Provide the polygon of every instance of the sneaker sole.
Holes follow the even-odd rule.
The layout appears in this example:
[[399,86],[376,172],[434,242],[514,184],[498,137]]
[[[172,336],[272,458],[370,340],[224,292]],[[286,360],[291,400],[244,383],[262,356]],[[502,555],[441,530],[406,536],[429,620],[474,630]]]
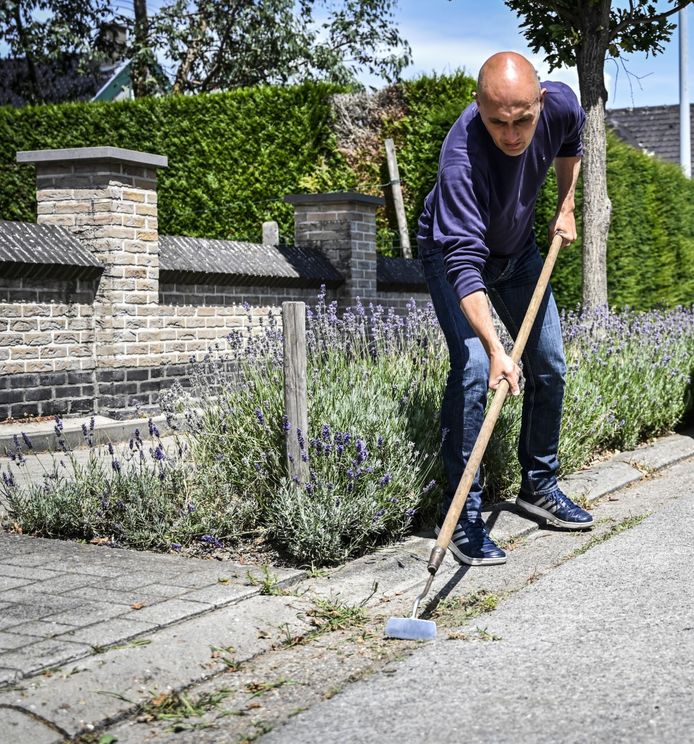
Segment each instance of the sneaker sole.
[[[452,541],[448,544],[448,548],[456,559],[463,564],[472,566],[487,565],[498,565],[506,563],[507,559],[507,556],[492,558],[474,558],[466,555],[459,550]],[[434,530],[437,536],[439,535],[440,529],[436,526]]]
[[535,516],[542,518],[549,524],[569,530],[577,530],[586,529],[592,527],[594,523],[593,519],[589,522],[567,522],[558,518],[550,512],[520,499],[516,499],[516,505],[522,509]]

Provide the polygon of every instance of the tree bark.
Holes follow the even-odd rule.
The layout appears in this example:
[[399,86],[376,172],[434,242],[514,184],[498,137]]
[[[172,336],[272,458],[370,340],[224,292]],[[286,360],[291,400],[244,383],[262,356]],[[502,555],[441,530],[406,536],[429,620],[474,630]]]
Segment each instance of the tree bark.
[[[609,40],[609,22],[610,0],[601,0],[584,4],[582,40],[577,50],[577,68],[581,93],[581,102],[587,116],[583,135],[584,153],[582,166],[583,180],[583,283],[582,294],[584,311],[608,305],[607,282],[607,243],[611,213],[611,203],[607,190],[607,153],[605,125],[605,107],[607,96],[604,84],[604,66]],[[596,35],[595,28],[602,29]]]
[[133,64],[131,70],[131,81],[133,94],[135,98],[140,98],[147,95],[148,57],[148,25],[146,0],[134,0],[133,4],[135,20],[135,50]]
[[16,2],[14,8],[15,20],[17,32],[21,47],[24,52],[27,65],[27,69],[29,84],[29,91],[26,97],[29,103],[41,103],[42,97],[32,53],[23,23],[21,13],[20,3]]

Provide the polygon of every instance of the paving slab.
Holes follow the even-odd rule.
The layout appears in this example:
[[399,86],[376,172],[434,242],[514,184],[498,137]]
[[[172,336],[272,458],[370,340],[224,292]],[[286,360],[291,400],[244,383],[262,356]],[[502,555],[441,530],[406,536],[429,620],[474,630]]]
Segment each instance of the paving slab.
[[64,741],[64,733],[45,723],[25,711],[0,706],[0,718],[3,728],[2,736],[4,741],[11,742],[38,744],[59,744]]
[[584,499],[589,502],[596,500],[629,484],[639,481],[645,474],[625,461],[609,461],[567,476],[560,481],[560,485],[568,496],[574,499]]
[[[0,547],[4,562],[0,565],[0,638],[6,638],[4,645],[0,641],[0,667],[15,670],[25,677],[34,675],[49,667],[89,655],[93,647],[117,643],[252,597],[260,592],[259,583],[264,575],[261,569],[233,563],[116,549],[100,546],[0,533]],[[273,573],[280,586],[287,586],[304,576],[304,572],[292,569],[274,569]],[[14,670],[4,681],[13,682],[17,676]],[[29,638],[25,645],[15,641],[20,637]]]
[[0,732],[4,723],[4,704],[26,709],[50,721],[72,737],[106,721],[116,720],[136,711],[137,707],[159,693],[188,686],[243,663],[254,656],[268,650],[290,635],[305,633],[311,626],[301,614],[300,599],[257,595],[240,604],[221,608],[214,613],[191,619],[143,637],[147,645],[127,645],[83,658],[63,674],[36,677],[23,683],[20,689],[0,690]]

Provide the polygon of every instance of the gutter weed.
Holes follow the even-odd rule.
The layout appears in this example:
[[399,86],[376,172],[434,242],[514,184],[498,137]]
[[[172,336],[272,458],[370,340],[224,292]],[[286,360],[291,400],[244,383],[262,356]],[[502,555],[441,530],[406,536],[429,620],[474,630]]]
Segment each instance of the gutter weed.
[[367,615],[363,606],[350,606],[342,602],[321,598],[313,599],[314,607],[306,613],[312,618],[311,622],[319,632],[330,632],[364,625],[367,619]]
[[141,706],[139,720],[143,722],[160,721],[171,721],[170,730],[175,731],[189,730],[191,726],[183,722],[188,719],[200,717],[219,706],[221,702],[231,695],[231,691],[227,689],[222,689],[208,693],[204,693],[195,698],[190,697],[180,692],[175,691],[156,695],[149,701]]
[[443,599],[432,613],[432,618],[436,618],[446,625],[461,625],[481,614],[491,612],[496,609],[500,598],[496,595],[480,589],[472,594]]
[[610,539],[620,533],[632,528],[644,520],[650,514],[649,513],[626,518],[603,533],[593,537],[581,546],[572,552],[568,558],[577,557],[587,552],[597,545]]
[[260,595],[267,595],[274,596],[283,595],[286,593],[279,585],[279,579],[272,573],[267,565],[262,567],[262,577],[254,576],[250,570],[247,573],[247,580],[249,585],[254,586],[260,586]]

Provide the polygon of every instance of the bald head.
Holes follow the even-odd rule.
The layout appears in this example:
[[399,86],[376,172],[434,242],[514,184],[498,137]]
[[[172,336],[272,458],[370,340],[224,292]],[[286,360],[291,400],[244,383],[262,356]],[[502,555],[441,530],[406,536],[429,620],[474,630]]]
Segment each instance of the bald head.
[[543,107],[543,99],[546,92],[541,86],[536,72],[528,60],[519,54],[512,52],[500,52],[489,58],[483,65],[479,73],[476,99],[480,116],[495,145],[508,156],[518,156],[526,151],[534,135]]
[[477,98],[492,103],[510,105],[529,104],[537,100],[540,95],[540,84],[536,71],[528,60],[521,55],[514,52],[500,52],[489,58],[481,67],[478,78]]

